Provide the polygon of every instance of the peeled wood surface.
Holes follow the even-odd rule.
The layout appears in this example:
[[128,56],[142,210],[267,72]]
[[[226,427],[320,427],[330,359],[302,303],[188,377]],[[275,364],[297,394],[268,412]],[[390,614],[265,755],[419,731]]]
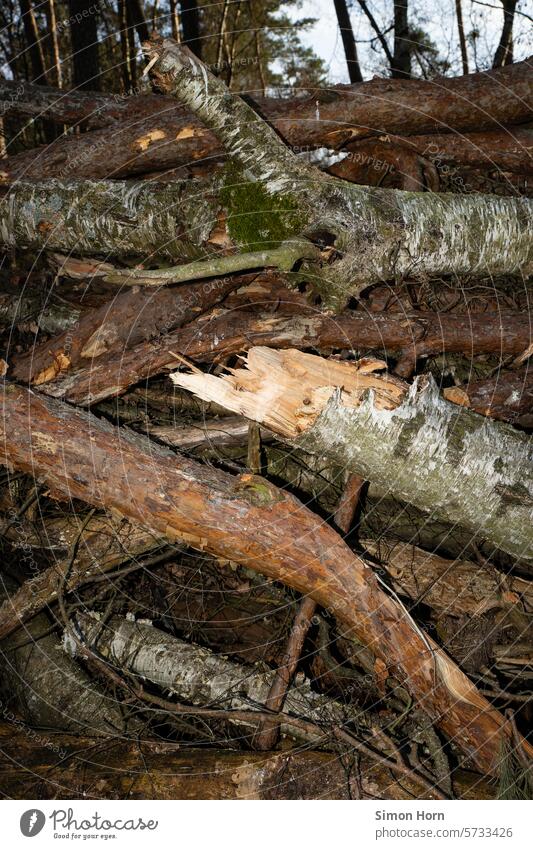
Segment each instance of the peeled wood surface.
[[157,533],[259,571],[310,596],[354,629],[354,633],[385,663],[388,674],[402,681],[429,715],[481,771],[492,773],[496,768],[504,718],[496,711],[446,655],[424,638],[402,608],[381,590],[373,573],[348,547],[337,534],[287,492],[281,491],[264,479],[249,475],[234,477],[179,456],[129,432],[116,429],[89,414],[7,383],[2,394],[2,463],[43,478],[52,489],[116,511]]
[[[404,777],[397,783],[387,768],[362,756],[357,770],[351,757],[342,758],[329,753],[297,749],[281,752],[241,752],[226,750],[185,748],[155,740],[146,740],[134,743],[106,740],[105,745],[92,738],[50,734],[34,741],[32,733],[4,722],[0,726],[0,782],[4,798],[21,799],[242,799],[284,800],[289,799],[357,799],[357,779],[359,779],[363,797],[405,800],[423,797],[420,785]],[[477,774],[457,770],[454,774],[454,790],[461,799],[494,798],[495,788]]]
[[281,352],[259,346],[249,350],[245,368],[231,370],[221,378],[197,371],[191,374],[173,373],[172,380],[178,386],[191,391],[204,400],[215,401],[267,427],[295,446],[328,459],[331,463],[350,470],[389,489],[393,495],[431,513],[436,517],[460,525],[518,559],[533,560],[533,473],[531,445],[527,435],[443,400],[432,377],[419,379],[395,398],[390,375],[366,375],[374,380],[373,393],[362,394],[358,371],[365,360],[359,363],[328,360],[293,349]]
[[[533,117],[531,98],[531,72],[528,60],[504,68],[457,78],[439,78],[431,81],[376,79],[354,86],[342,86],[311,93],[308,97],[283,100],[257,99],[260,110],[287,142],[297,150],[323,146],[339,149],[351,141],[381,133],[409,134],[475,131],[490,128],[500,130],[502,125],[526,122]],[[19,114],[38,114],[61,123],[84,120],[92,127],[105,127],[84,135],[59,140],[52,146],[10,157],[1,164],[6,179],[72,175],[98,178],[162,170],[191,162],[205,160],[221,152],[216,137],[196,119],[181,110],[172,98],[149,95],[121,98],[69,92],[34,91],[42,87],[26,85],[24,96],[6,100],[7,109]],[[8,92],[18,84],[1,83]],[[316,121],[316,99],[321,117]],[[104,126],[108,119],[112,131]]]

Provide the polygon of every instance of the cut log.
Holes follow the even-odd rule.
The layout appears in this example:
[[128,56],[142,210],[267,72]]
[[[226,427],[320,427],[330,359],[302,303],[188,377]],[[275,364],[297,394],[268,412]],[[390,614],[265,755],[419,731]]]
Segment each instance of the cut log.
[[[181,640],[145,623],[129,621],[120,617],[113,617],[101,627],[98,618],[85,613],[74,616],[72,630],[64,630],[64,646],[75,658],[79,651],[77,639],[95,649],[111,663],[114,669],[121,669],[176,695],[179,701],[198,706],[211,706],[229,711],[263,709],[275,674],[274,670],[261,671],[225,658],[206,648]],[[310,735],[300,728],[283,723],[283,714],[304,718],[325,727],[341,727],[351,719],[365,725],[365,716],[355,709],[313,691],[308,679],[304,678],[289,688],[282,710],[281,727],[283,735],[301,742],[317,742],[317,733]],[[259,720],[255,723],[236,722],[242,742],[250,744]],[[327,745],[328,733],[326,729],[322,743]]]
[[367,538],[360,540],[362,550],[383,565],[396,591],[410,598],[414,604],[424,603],[438,614],[460,617],[464,615],[477,616],[496,608],[510,609],[516,606],[520,609],[533,610],[533,582],[505,574],[486,564],[482,566],[466,560],[450,560],[428,552],[408,543],[382,537],[378,540]]
[[67,370],[72,370],[102,357],[121,356],[125,349],[133,347],[141,342],[166,333],[189,322],[224,298],[227,293],[253,279],[252,275],[227,277],[176,287],[162,287],[158,289],[133,289],[120,292],[111,300],[100,308],[87,312],[77,322],[74,330],[69,329],[55,338],[37,346],[29,353],[17,358],[13,374],[20,380],[32,381],[52,366],[58,356],[63,355],[69,359]]
[[533,366],[517,371],[500,371],[492,377],[470,382],[465,387],[451,387],[443,390],[443,394],[446,399],[461,406],[467,407],[483,415],[525,427],[531,427],[533,423]]
[[439,172],[457,165],[507,171],[527,175],[533,172],[533,130],[529,127],[514,127],[507,130],[456,135],[451,133],[404,137],[388,135],[349,144],[347,157],[328,169],[329,173],[344,179],[367,185],[375,185],[391,167],[401,177],[401,188],[420,191],[426,188],[437,192],[439,188]]
[[[327,353],[337,349],[362,353],[379,350],[389,357],[407,351],[415,357],[446,352],[463,353],[468,356],[484,353],[515,355],[526,349],[530,342],[531,326],[526,313],[505,313],[462,315],[446,313],[367,313],[363,311],[350,311],[335,317],[320,313],[299,316],[262,313],[239,309],[221,313],[206,314],[205,319],[111,356],[103,355],[86,367],[73,371],[68,362],[56,381],[50,372],[50,381],[40,386],[43,393],[85,406],[119,395],[138,382],[170,369],[176,365],[176,352],[195,362],[214,362],[258,345],[282,349],[296,347]],[[11,373],[17,380],[29,382],[45,369],[53,366],[58,357],[69,353],[65,349],[66,334],[37,347],[35,351],[15,358]]]
[[[259,110],[297,153],[321,147],[341,149],[354,140],[385,133],[403,135],[474,131],[489,129],[500,131],[502,127],[532,120],[530,67],[528,60],[505,68],[457,78],[442,78],[432,81],[375,79],[356,86],[340,86],[302,98],[282,100],[258,100]],[[221,152],[216,136],[191,115],[184,112],[172,98],[145,94],[127,98],[118,96],[64,91],[1,80],[0,94],[6,111],[26,117],[42,117],[62,124],[82,122],[90,128],[107,127],[111,128],[57,140],[54,145],[8,158],[1,165],[7,179],[36,179],[71,176],[99,179],[159,171],[198,161],[207,161]],[[315,119],[317,98],[319,102],[319,120]]]
[[[126,728],[125,718],[114,700],[106,696],[100,688],[80,666],[63,652],[58,638],[50,633],[50,619],[44,614],[39,614],[20,632],[5,639],[0,644],[0,691],[4,719],[11,713],[32,726],[85,734],[112,736],[122,736]],[[6,596],[6,582],[9,593],[14,589],[13,583],[2,578],[2,596]]]
[[[282,352],[266,348],[251,348],[244,369],[234,369],[222,379],[208,374],[172,374],[173,382],[206,400],[214,401],[261,424],[283,437],[289,444],[320,455],[388,489],[394,495],[421,508],[430,510],[436,518],[458,524],[517,558],[533,561],[533,483],[532,448],[528,436],[442,399],[432,378],[416,381],[407,394],[399,389],[400,380],[391,385],[391,378],[365,374],[364,382],[357,364],[324,359],[292,349]],[[362,388],[373,389],[363,399]]]
[[334,531],[290,495],[261,478],[246,474],[237,478],[179,456],[125,430],[119,431],[88,413],[7,383],[1,397],[2,426],[1,462],[44,479],[53,490],[111,509],[159,534],[227,560],[237,562],[291,586],[314,599],[348,625],[358,637],[408,689],[438,725],[484,773],[497,770],[501,736],[507,732],[503,716],[495,711],[451,660],[421,632],[401,606],[381,589],[374,574],[348,547]]
[[[414,798],[430,798],[415,781],[405,775],[397,782],[387,767],[362,755],[357,765],[349,758],[310,750],[261,753],[211,749],[194,749],[178,747],[160,740],[143,740],[133,743],[116,740],[101,746],[101,740],[74,736],[49,734],[45,740],[30,730],[4,722],[0,726],[0,779],[4,794],[11,799],[181,799],[257,799],[270,800],[293,799],[333,799],[374,798],[410,800]],[[495,788],[478,774],[457,770],[453,776],[455,793],[459,798],[490,799],[495,797]]]

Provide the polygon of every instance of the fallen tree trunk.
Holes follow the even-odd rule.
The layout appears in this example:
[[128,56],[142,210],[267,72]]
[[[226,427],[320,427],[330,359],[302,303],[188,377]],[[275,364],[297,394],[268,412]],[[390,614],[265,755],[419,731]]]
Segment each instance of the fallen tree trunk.
[[[145,47],[158,87],[175,95],[217,134],[232,162],[222,173],[201,184],[192,181],[163,185],[52,181],[40,184],[20,183],[10,189],[0,217],[0,232],[7,247],[51,248],[89,253],[173,255],[183,259],[217,244],[254,252],[254,264],[245,264],[245,253],[239,269],[280,264],[269,257],[281,244],[292,257],[281,260],[289,271],[299,258],[306,260],[325,305],[338,310],[372,283],[412,275],[465,274],[474,275],[530,273],[533,266],[533,249],[529,235],[533,213],[533,203],[524,198],[499,198],[495,196],[437,195],[364,188],[331,178],[298,159],[244,101],[235,96],[189,52],[171,40],[155,36]],[[129,272],[118,278],[128,283],[158,274]],[[324,237],[335,253],[312,253],[311,246],[323,244]],[[288,246],[299,244],[301,252],[293,256]],[[205,273],[215,276],[206,262]],[[233,268],[234,256],[226,258]]]
[[[261,671],[225,658],[208,649],[176,638],[147,624],[114,617],[100,628],[98,619],[88,614],[78,614],[64,634],[64,646],[74,658],[78,653],[78,641],[89,646],[111,662],[114,669],[122,669],[155,684],[161,689],[175,694],[180,702],[207,707],[212,706],[229,712],[227,718],[232,723],[231,710],[263,710],[276,670]],[[316,742],[317,734],[309,735],[305,730],[283,723],[283,713],[307,719],[325,729],[326,744],[329,727],[341,727],[352,719],[365,725],[365,718],[358,709],[350,708],[326,696],[316,693],[311,689],[309,680],[304,678],[290,687],[281,710],[281,726],[282,734],[302,742]],[[250,743],[258,724],[239,721],[235,723],[246,742]]]
[[176,366],[176,352],[199,363],[217,361],[259,345],[282,349],[294,347],[307,348],[325,353],[335,350],[347,350],[365,353],[369,350],[378,350],[393,356],[406,352],[410,360],[432,354],[457,352],[470,356],[483,353],[520,354],[529,346],[531,329],[527,313],[511,313],[459,315],[448,313],[368,313],[361,310],[332,316],[322,313],[299,316],[262,313],[240,309],[211,315],[180,329],[109,356],[105,355],[93,359],[90,365],[73,372],[69,362],[54,381],[53,363],[65,354],[66,334],[41,345],[34,351],[15,358],[10,373],[18,380],[29,382],[45,369],[51,369],[49,382],[40,385],[40,390],[49,395],[82,405],[92,404],[120,394],[136,383]]
[[[81,667],[63,652],[58,638],[50,633],[50,619],[44,614],[39,614],[20,632],[0,642],[0,657],[2,661],[0,672],[0,693],[4,718],[11,714],[36,727],[57,729],[66,732],[111,736],[122,736],[127,726],[125,717],[113,699],[108,697]],[[6,579],[2,578],[2,596],[6,596]],[[13,590],[13,583],[8,581],[9,592]]]
[[366,538],[359,540],[362,550],[383,565],[396,591],[410,598],[414,604],[424,603],[438,614],[460,617],[464,615],[477,616],[496,608],[511,609],[516,606],[520,609],[533,610],[533,582],[505,574],[487,565],[482,566],[466,560],[450,560],[428,552],[411,544],[381,537],[377,540]]
[[[303,98],[280,100],[257,100],[260,111],[297,153],[321,147],[341,149],[354,140],[385,133],[403,135],[488,130],[501,130],[502,126],[523,123],[532,119],[530,69],[526,61],[502,69],[456,78],[443,78],[431,81],[375,79],[357,86],[341,86]],[[165,170],[200,160],[205,161],[222,152],[216,136],[194,117],[180,109],[172,98],[150,95],[123,98],[119,96],[57,91],[45,87],[23,84],[23,91],[17,88],[20,84],[3,80],[0,87],[5,112],[30,117],[42,117],[62,124],[83,121],[85,126],[97,129],[89,134],[58,139],[51,147],[10,157],[1,164],[6,179],[36,179],[73,176],[98,179]],[[319,99],[319,120],[315,117]]]
[[195,283],[178,287],[162,287],[157,290],[136,288],[120,292],[108,303],[81,316],[75,326],[34,348],[31,352],[17,358],[13,372],[17,379],[36,382],[40,374],[53,374],[54,364],[59,356],[66,358],[63,362],[62,373],[103,357],[122,356],[124,350],[186,324],[206,311],[232,291],[253,279],[253,275],[217,278],[201,283]]
[[289,494],[252,474],[236,478],[186,459],[126,431],[119,431],[89,414],[12,385],[3,386],[1,462],[44,478],[51,489],[115,511],[159,534],[222,558],[243,564],[310,596],[351,627],[356,635],[385,663],[387,671],[401,680],[437,724],[444,730],[483,772],[496,771],[501,737],[506,734],[504,719],[483,697],[447,656],[421,632],[399,604],[384,593],[372,572],[348,547],[337,534]]
[[[310,246],[327,232],[338,250],[338,259],[330,265],[309,264],[308,273],[325,304],[337,309],[372,283],[408,275],[415,277],[461,274],[473,276],[531,273],[533,258],[530,235],[533,204],[528,198],[501,198],[496,196],[417,193],[367,188],[329,178],[321,185],[313,168],[299,175],[295,157],[285,163],[285,185],[271,197],[269,185],[244,183],[229,171],[224,178],[167,184],[76,181],[20,182],[9,189],[0,208],[0,236],[3,246],[122,257],[137,255],[149,262],[164,256],[183,261],[211,255],[223,243],[226,248],[262,250],[261,265],[274,265],[275,245],[301,235]],[[135,283],[136,272],[123,272],[123,283]],[[212,272],[206,260],[205,276],[219,276],[222,271]],[[244,254],[242,270],[256,266],[257,254],[247,267]]]
[[373,139],[366,139],[349,145],[346,157],[328,169],[329,173],[346,180],[374,186],[388,169],[393,169],[401,177],[401,187],[406,190],[419,191],[426,189],[439,191],[439,172],[457,165],[518,173],[529,176],[533,170],[533,130],[528,127],[515,127],[505,130],[457,135],[439,133],[421,136],[399,137],[389,134]]
[[533,368],[529,367],[524,370],[499,372],[492,377],[470,382],[465,387],[451,387],[443,390],[443,394],[446,399],[461,406],[467,407],[481,414],[496,419],[510,422],[525,427],[531,427],[533,420]]
[[[270,800],[293,799],[331,799],[376,798],[409,800],[415,798],[431,798],[417,782],[404,775],[398,782],[387,767],[362,755],[357,765],[349,758],[306,749],[282,752],[241,752],[203,748],[189,749],[159,740],[143,740],[132,743],[117,740],[100,745],[100,740],[66,735],[51,735],[44,741],[26,730],[4,722],[0,726],[0,778],[4,794],[13,799],[214,799],[255,799]],[[455,795],[466,799],[495,798],[495,788],[479,775],[456,769],[453,776]]]
[[[386,488],[394,495],[421,508],[430,509],[435,517],[460,525],[519,559],[533,560],[533,476],[531,447],[526,435],[442,400],[433,379],[415,382],[406,397],[389,392],[388,383],[374,377],[373,392],[363,399],[361,377],[356,364],[324,359],[295,350],[280,352],[265,348],[250,349],[245,369],[231,370],[231,374],[222,378],[200,373],[171,375],[175,385],[188,389],[205,400],[214,401],[268,427],[292,445],[320,455]],[[379,395],[385,389],[385,402]]]

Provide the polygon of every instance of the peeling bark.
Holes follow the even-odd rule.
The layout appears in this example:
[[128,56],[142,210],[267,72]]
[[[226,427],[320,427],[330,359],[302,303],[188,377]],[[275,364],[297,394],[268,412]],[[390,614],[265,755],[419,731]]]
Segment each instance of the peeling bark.
[[[73,633],[81,635],[83,642],[93,646],[93,633],[96,639],[95,648],[113,664],[155,684],[161,689],[176,695],[179,701],[198,706],[212,706],[225,710],[261,710],[265,704],[275,674],[275,670],[261,671],[227,659],[206,648],[175,638],[150,625],[114,617],[100,629],[97,620],[86,614],[78,614],[73,621]],[[310,736],[300,729],[283,723],[283,713],[311,720],[325,727],[342,725],[351,719],[365,723],[363,715],[326,696],[313,692],[308,679],[304,678],[290,687],[281,710],[281,734],[303,742],[316,742],[316,735]],[[64,635],[64,647],[75,657],[77,653],[76,641],[67,629]],[[239,721],[241,732],[245,737],[253,736],[256,725],[244,725]]]
[[295,446],[324,457],[390,490],[392,494],[423,509],[429,509],[436,518],[459,524],[517,558],[533,560],[533,478],[531,444],[526,435],[443,400],[433,380],[427,380],[423,386],[417,380],[402,403],[394,401],[392,408],[379,403],[383,384],[377,378],[372,392],[362,401],[357,385],[357,365],[326,360],[297,351],[277,352],[264,348],[252,348],[248,354],[247,369],[234,370],[232,375],[222,378],[211,375],[174,373],[172,379],[176,385],[190,390],[205,400],[213,400],[266,426]]
[[[458,352],[470,356],[483,353],[519,354],[528,347],[531,329],[527,313],[461,315],[446,313],[371,313],[354,311],[333,317],[312,310],[306,315],[280,315],[239,309],[217,314],[206,314],[205,318],[180,329],[108,356],[105,352],[88,366],[75,370],[78,343],[74,340],[69,347],[72,362],[59,378],[39,387],[43,393],[86,406],[121,394],[134,384],[172,368],[176,365],[175,351],[196,362],[210,362],[243,352],[258,344],[281,349],[297,347],[327,352],[334,350],[349,350],[365,353],[369,350],[378,350],[393,356],[406,350],[415,357],[444,352]],[[31,381],[44,369],[52,365],[55,357],[65,352],[65,342],[69,333],[36,347],[33,352],[14,358],[11,374],[18,380]]]
[[333,612],[384,662],[388,673],[401,680],[437,724],[482,771],[493,772],[497,767],[501,735],[506,733],[503,717],[487,702],[455,664],[420,631],[401,606],[381,589],[374,574],[348,547],[337,534],[287,492],[282,492],[265,480],[248,474],[236,478],[179,456],[125,430],[118,430],[86,413],[12,385],[3,386],[1,462],[39,476],[56,491],[111,509],[159,534],[258,571],[297,589]]

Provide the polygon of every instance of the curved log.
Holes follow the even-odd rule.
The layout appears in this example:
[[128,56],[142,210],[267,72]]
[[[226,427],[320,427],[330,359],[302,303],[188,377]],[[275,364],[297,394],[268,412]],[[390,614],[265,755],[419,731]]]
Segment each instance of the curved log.
[[283,492],[262,478],[244,474],[237,478],[179,456],[127,431],[119,430],[89,414],[7,383],[1,397],[2,427],[1,462],[42,477],[55,490],[113,510],[174,541],[181,541],[226,560],[237,562],[290,585],[332,611],[383,661],[389,673],[401,680],[437,724],[483,772],[497,771],[501,735],[506,733],[504,717],[488,703],[448,657],[418,629],[402,607],[382,590],[373,572],[348,547],[337,534],[287,492]]

